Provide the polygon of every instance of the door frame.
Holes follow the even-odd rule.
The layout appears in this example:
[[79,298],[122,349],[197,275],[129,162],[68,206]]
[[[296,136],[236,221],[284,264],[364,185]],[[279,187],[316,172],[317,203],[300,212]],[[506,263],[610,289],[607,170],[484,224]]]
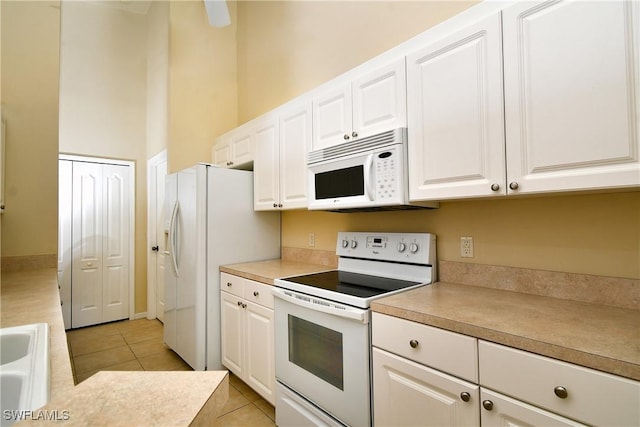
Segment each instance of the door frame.
[[129,263],[130,267],[129,272],[129,320],[135,319],[135,237],[136,233],[135,212],[136,199],[135,188],[136,176],[135,161],[77,155],[73,154],[59,153],[58,160],[66,160],[91,163],[118,165],[131,167],[130,172],[129,189],[131,196],[131,202],[129,208],[130,234],[129,239]]
[[150,214],[157,212],[157,201],[155,196],[157,191],[156,173],[156,169],[159,164],[167,161],[167,150],[166,148],[147,160],[147,252],[149,255],[147,257],[147,319],[157,319],[156,303],[157,293],[157,280],[156,273],[157,255],[153,258],[151,247],[156,244],[159,238],[156,234],[157,230],[157,226],[155,214]]

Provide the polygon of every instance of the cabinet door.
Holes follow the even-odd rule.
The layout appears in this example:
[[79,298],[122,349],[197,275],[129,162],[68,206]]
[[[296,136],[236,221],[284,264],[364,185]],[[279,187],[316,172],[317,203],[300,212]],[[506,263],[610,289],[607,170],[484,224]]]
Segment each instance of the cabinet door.
[[274,117],[270,116],[262,120],[256,125],[254,133],[255,140],[254,183],[254,210],[271,210],[278,209],[280,204],[279,185],[279,137],[278,122]]
[[221,352],[222,364],[242,379],[244,374],[243,351],[243,341],[244,337],[243,326],[243,311],[241,299],[233,295],[226,292],[221,292]]
[[232,157],[230,166],[237,167],[248,163],[254,160],[253,153],[253,139],[251,133],[245,129],[244,132],[232,135],[230,142]]
[[505,194],[505,158],[502,77],[501,27],[500,14],[496,14],[407,56],[408,91],[408,147],[410,200],[437,200]]
[[351,139],[352,127],[352,97],[350,84],[346,84],[332,90],[313,100],[313,150],[323,148],[342,143]]
[[312,130],[311,126],[312,108],[310,102],[282,111],[280,118],[280,198],[284,208],[307,208],[307,154],[311,146]]
[[231,152],[230,138],[227,134],[225,136],[218,138],[216,142],[212,148],[212,162],[217,165],[223,167],[230,167],[231,157],[232,157]]
[[373,375],[374,425],[379,426],[460,426],[480,425],[479,405],[479,386],[461,380],[379,349],[373,347]]
[[407,123],[406,114],[406,98],[407,92],[405,66],[404,57],[387,66],[365,75],[356,80],[352,83],[353,99],[353,116],[352,137],[361,138],[396,128],[406,127]]
[[585,425],[549,412],[528,404],[482,388],[480,393],[482,402],[481,417],[481,422],[483,427],[499,427],[508,426],[519,427],[542,426],[568,426],[577,427]]
[[564,2],[518,3],[503,11],[504,37],[505,108],[509,183],[518,184],[515,192],[524,193],[585,189],[601,189],[640,185],[640,143],[638,131],[638,90],[640,86],[638,61],[639,25],[638,2],[626,1]]
[[274,349],[274,314],[273,310],[267,308],[250,302],[246,302],[245,315],[246,360],[245,371],[245,382],[255,390],[274,406],[275,404],[275,372]]

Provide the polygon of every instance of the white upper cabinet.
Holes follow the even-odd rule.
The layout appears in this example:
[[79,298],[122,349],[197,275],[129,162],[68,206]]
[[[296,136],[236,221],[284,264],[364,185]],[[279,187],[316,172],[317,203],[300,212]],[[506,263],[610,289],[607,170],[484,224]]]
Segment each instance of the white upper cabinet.
[[499,194],[505,194],[505,159],[502,76],[501,21],[499,13],[428,45],[407,57],[408,93],[408,151],[410,194],[412,200],[437,200]]
[[517,3],[503,11],[505,104],[508,184],[517,193],[529,193],[589,189],[602,189],[640,185],[640,146],[638,128],[638,93],[640,89],[638,51],[640,44],[638,2],[620,1],[568,1],[537,4]]
[[253,144],[254,144],[251,126],[241,126],[219,137],[212,148],[212,162],[217,165],[228,168],[240,168],[246,166],[254,160]]
[[254,163],[254,210],[277,210],[303,208],[307,208],[307,161],[306,157],[311,145],[312,130],[311,125],[311,102],[303,102],[295,105],[286,107],[266,117],[256,129],[255,145],[256,159]]
[[256,160],[254,162],[254,210],[270,210],[277,209],[280,197],[279,192],[279,131],[277,115],[267,115],[258,122],[255,129],[255,143],[254,147]]
[[383,131],[406,126],[406,82],[404,57],[388,65],[365,74],[351,82],[337,86],[324,92],[313,100],[313,150],[331,146],[358,138],[369,136]]
[[307,154],[311,147],[312,131],[312,107],[310,101],[284,109],[280,114],[280,143],[279,152],[280,160],[279,183],[280,203],[284,209],[307,208]]

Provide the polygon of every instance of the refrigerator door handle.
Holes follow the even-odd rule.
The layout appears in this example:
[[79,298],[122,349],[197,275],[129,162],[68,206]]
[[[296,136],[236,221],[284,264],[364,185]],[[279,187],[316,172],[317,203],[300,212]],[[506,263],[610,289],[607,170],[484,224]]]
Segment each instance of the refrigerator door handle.
[[173,208],[169,225],[169,237],[168,241],[169,247],[169,253],[176,276],[179,277],[179,273],[178,269],[176,253],[177,249],[177,242],[176,236],[177,232],[176,225],[177,216],[179,209],[179,203],[176,199],[176,201]]

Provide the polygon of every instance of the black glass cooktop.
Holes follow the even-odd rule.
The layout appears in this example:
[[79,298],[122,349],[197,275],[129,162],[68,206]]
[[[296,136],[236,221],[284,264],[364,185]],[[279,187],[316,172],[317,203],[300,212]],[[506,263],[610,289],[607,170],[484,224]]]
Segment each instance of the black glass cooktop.
[[419,282],[414,282],[368,275],[336,270],[286,278],[282,280],[296,283],[302,285],[310,286],[356,297],[367,298],[384,294],[420,284]]

